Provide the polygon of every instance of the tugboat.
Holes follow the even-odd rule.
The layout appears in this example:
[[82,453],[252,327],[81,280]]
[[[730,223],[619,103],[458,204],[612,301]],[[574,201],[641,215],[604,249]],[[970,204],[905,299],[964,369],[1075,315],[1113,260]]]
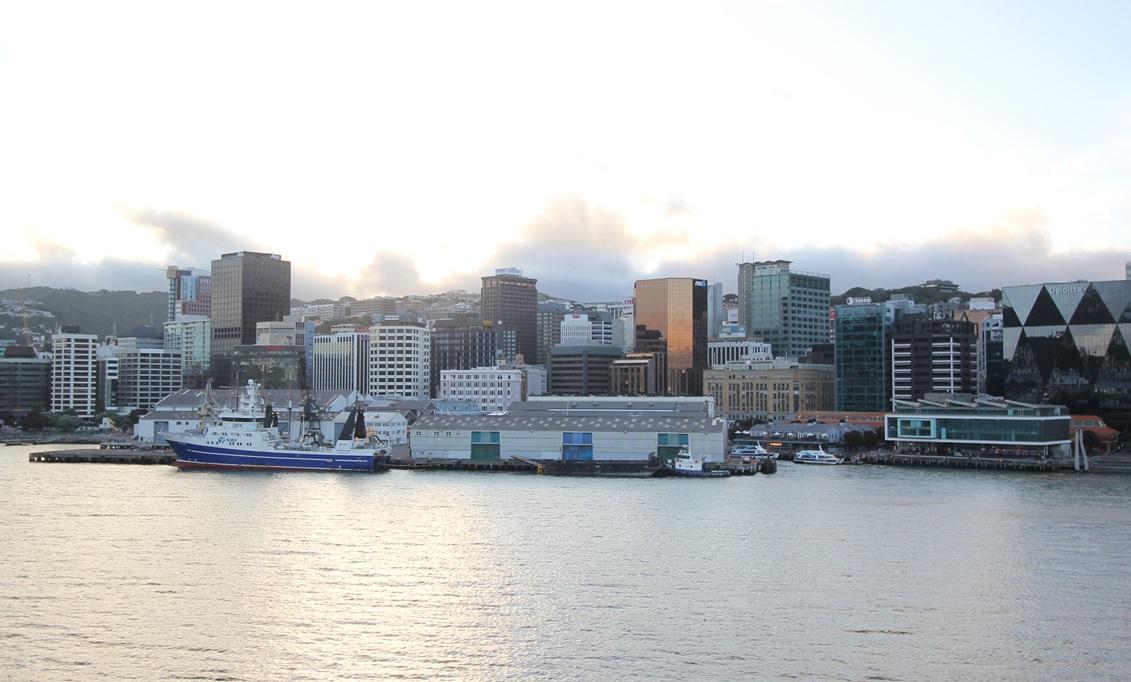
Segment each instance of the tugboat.
[[[201,415],[201,427],[195,431],[178,434],[162,434],[177,455],[173,465],[183,469],[202,468],[233,470],[366,471],[367,472],[388,470],[388,450],[366,432],[363,409],[358,404],[353,407],[337,440],[332,446],[322,443],[321,434],[305,433],[299,442],[289,441],[279,433],[278,415],[269,404],[264,405],[259,385],[250,379],[236,409],[222,412],[217,420],[211,420],[208,397]],[[312,409],[308,400],[306,410]]]
[[704,457],[700,455],[693,455],[683,448],[673,459],[671,465],[666,465],[657,470],[654,476],[659,477],[721,478],[730,476],[731,472],[726,469],[707,469],[704,465]]

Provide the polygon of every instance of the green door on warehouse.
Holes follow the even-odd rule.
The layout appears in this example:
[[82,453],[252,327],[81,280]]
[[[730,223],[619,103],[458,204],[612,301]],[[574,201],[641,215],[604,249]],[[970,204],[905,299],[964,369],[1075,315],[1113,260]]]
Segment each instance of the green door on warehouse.
[[500,452],[501,446],[500,432],[491,432],[473,431],[471,435],[471,460],[497,460],[501,458]]

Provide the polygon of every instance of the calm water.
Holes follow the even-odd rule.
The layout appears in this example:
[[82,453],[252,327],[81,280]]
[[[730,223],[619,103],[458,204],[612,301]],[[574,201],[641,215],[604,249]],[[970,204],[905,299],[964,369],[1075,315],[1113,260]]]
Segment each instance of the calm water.
[[569,479],[520,475],[392,472],[384,475],[182,473],[168,467],[28,463],[26,447],[0,448],[0,678],[67,680],[116,679],[507,679],[678,680],[774,678],[833,679],[1126,679],[1131,670],[1131,477],[931,471],[873,467],[806,467],[783,463],[778,474],[718,481]]

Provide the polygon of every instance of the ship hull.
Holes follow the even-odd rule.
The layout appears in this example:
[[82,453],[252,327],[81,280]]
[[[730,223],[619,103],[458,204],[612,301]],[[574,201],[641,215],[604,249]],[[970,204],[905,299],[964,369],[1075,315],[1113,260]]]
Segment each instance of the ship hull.
[[183,469],[248,470],[271,471],[346,471],[369,472],[386,470],[385,456],[366,453],[352,453],[348,451],[274,450],[259,451],[230,448],[166,439],[178,458],[172,464]]

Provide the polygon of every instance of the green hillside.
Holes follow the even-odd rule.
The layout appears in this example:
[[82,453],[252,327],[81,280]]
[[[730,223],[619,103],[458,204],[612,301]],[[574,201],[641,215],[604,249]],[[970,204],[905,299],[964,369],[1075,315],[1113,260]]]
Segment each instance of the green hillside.
[[84,292],[72,289],[58,289],[47,287],[34,287],[20,290],[16,289],[0,290],[0,298],[15,300],[22,296],[29,306],[52,312],[60,325],[77,325],[83,333],[106,335],[113,333],[115,326],[119,335],[130,335],[135,327],[152,325],[160,327],[167,317],[167,292],[106,291]]

